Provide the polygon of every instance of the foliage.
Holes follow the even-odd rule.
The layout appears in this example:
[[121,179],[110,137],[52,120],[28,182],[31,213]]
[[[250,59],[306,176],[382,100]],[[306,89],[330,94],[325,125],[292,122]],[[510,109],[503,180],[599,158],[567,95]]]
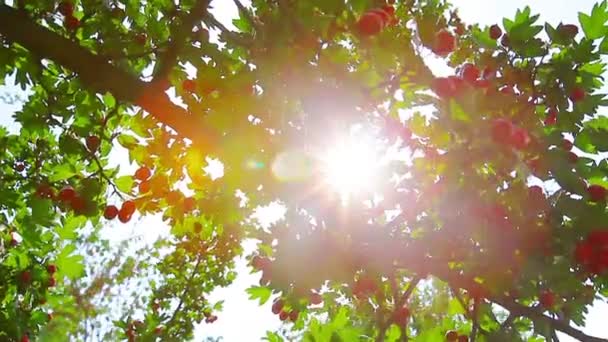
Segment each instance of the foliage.
[[[608,233],[606,204],[608,181],[608,121],[597,113],[605,105],[602,55],[608,54],[608,2],[597,3],[589,14],[579,14],[580,25],[539,23],[539,16],[527,7],[493,28],[463,24],[454,8],[443,0],[399,1],[364,0],[254,1],[247,8],[235,0],[240,12],[232,32],[213,16],[213,1],[122,0],[61,2],[37,0],[0,4],[0,79],[11,80],[31,93],[14,119],[19,126],[18,135],[0,128],[0,340],[61,340],[62,335],[84,340],[181,340],[192,338],[195,324],[215,322],[222,305],[207,300],[212,289],[229,285],[236,277],[235,258],[245,256],[262,280],[247,293],[261,304],[272,299],[274,311],[289,329],[267,334],[267,340],[299,339],[307,341],[398,340],[432,341],[456,338],[484,341],[552,340],[557,330],[585,341],[606,341],[585,335],[572,324],[584,325],[584,315],[595,298],[608,295]],[[376,153],[385,156],[378,179],[344,203],[339,192],[326,183],[318,151],[325,152],[336,138],[369,139]],[[103,225],[156,214],[171,230],[151,248],[131,243],[117,247],[102,238]],[[285,217],[265,228],[253,214],[274,202],[286,208]],[[140,168],[128,175],[109,162],[120,148],[128,150],[129,161]],[[454,76],[436,78],[427,62],[431,58],[454,69]],[[256,241],[255,253],[243,256],[243,241]],[[223,174],[211,172],[209,166],[221,162]],[[173,90],[182,104],[166,95]]]

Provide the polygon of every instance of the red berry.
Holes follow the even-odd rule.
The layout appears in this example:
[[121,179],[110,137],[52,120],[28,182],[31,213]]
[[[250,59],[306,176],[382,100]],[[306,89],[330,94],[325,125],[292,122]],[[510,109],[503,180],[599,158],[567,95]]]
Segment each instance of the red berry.
[[390,21],[391,17],[390,13],[387,12],[381,9],[371,9],[373,10],[369,10],[368,13],[373,13],[379,15],[382,19],[382,24],[385,28]]
[[29,284],[31,282],[32,278],[31,273],[28,271],[23,271],[20,275],[20,280],[23,285]]
[[72,31],[76,30],[80,25],[80,20],[73,16],[66,16],[64,20],[64,25],[67,30]]
[[139,191],[140,194],[144,194],[149,192],[151,188],[151,185],[149,181],[142,181],[139,185],[138,187]]
[[120,210],[120,211],[125,213],[126,214],[131,215],[135,212],[136,208],[134,201],[128,200],[124,202],[123,203]]
[[56,280],[53,275],[49,278],[49,282],[48,287],[55,287],[56,285]]
[[451,330],[452,331],[448,331],[445,336],[446,341],[451,341],[449,342],[457,341],[459,334],[458,336],[458,332]]
[[500,27],[496,24],[491,26],[489,31],[491,39],[495,40],[499,39],[502,35],[502,31]]
[[600,185],[590,185],[587,189],[588,194],[592,202],[605,202],[608,192],[607,194],[607,189]]
[[316,293],[311,293],[310,296],[310,303],[313,305],[318,305],[322,303],[323,301],[322,297],[320,294]]
[[384,23],[382,16],[376,13],[372,12],[368,12],[363,14],[357,23],[358,32],[364,36],[371,36],[376,35],[382,31]]
[[495,119],[492,123],[491,132],[492,138],[496,143],[506,145],[510,142],[513,130],[513,126],[511,122],[505,119]]
[[54,197],[54,193],[53,188],[46,184],[42,184],[37,187],[36,192],[37,196],[39,196],[41,198],[45,198],[49,199]]
[[509,46],[510,48],[510,40],[509,36],[505,34],[504,36],[503,34],[501,41],[501,45],[508,48]]
[[107,205],[104,211],[104,218],[108,220],[112,220],[113,219],[117,216],[119,212],[118,208],[114,205]]
[[558,113],[557,109],[553,108],[551,108],[548,113],[546,118],[545,118],[544,124],[548,126],[557,124],[557,117]]
[[135,175],[134,175],[137,180],[144,181],[151,177],[151,172],[149,168],[145,166],[141,166],[140,168],[136,170]]
[[395,323],[401,326],[402,326],[406,325],[409,319],[410,315],[410,311],[408,307],[404,306],[395,311],[393,315],[393,319]]
[[564,36],[569,39],[573,39],[578,34],[579,30],[577,26],[572,24],[561,24],[557,27],[557,31],[563,36]]
[[64,1],[60,3],[57,8],[57,11],[64,16],[69,17],[71,17],[74,11],[74,6],[71,2],[65,1]]
[[462,66],[461,73],[463,79],[468,82],[472,84],[476,82],[480,75],[480,72],[478,68],[472,64],[468,63]]
[[89,151],[93,153],[97,151],[100,145],[101,141],[99,137],[97,136],[91,135],[93,136],[88,136],[86,139],[86,145]]
[[528,133],[525,129],[517,127],[517,128],[513,129],[513,131],[511,137],[511,144],[512,144],[514,148],[521,150],[525,149],[530,143],[531,139]]
[[196,90],[196,81],[189,79],[187,79],[182,82],[182,86],[183,90],[188,92],[190,93],[194,93]]
[[47,272],[52,275],[53,274],[55,273],[57,269],[55,264],[49,264],[47,267]]
[[298,318],[299,314],[300,313],[296,310],[292,310],[289,314],[289,320],[292,322],[296,322]]
[[548,290],[543,292],[542,292],[539,297],[539,302],[542,308],[548,309],[552,308],[555,304],[555,295],[552,291]]
[[571,151],[573,147],[573,142],[569,141],[571,140],[564,139],[562,143],[562,147],[567,151]]
[[382,7],[382,10],[392,16],[393,15],[395,14],[395,8],[389,4]]
[[156,328],[155,326],[154,332],[156,335],[160,335],[161,334],[163,330],[162,326],[157,326]]
[[20,340],[20,342],[30,342],[30,340],[28,336],[27,335],[23,335]]
[[282,311],[279,313],[279,317],[281,321],[285,321],[289,316],[289,313],[285,312],[286,311]]
[[143,33],[138,33],[140,34],[136,34],[134,38],[135,42],[140,45],[145,45],[147,41],[147,35]]
[[456,38],[449,32],[445,30],[441,30],[436,34],[435,39],[435,43],[432,50],[439,56],[445,56],[452,52],[456,47]]
[[277,299],[273,304],[271,309],[273,314],[277,314],[281,313],[284,306],[284,302],[280,299]]
[[462,24],[457,24],[455,28],[455,33],[460,36],[464,35],[465,33],[465,26]]
[[569,97],[571,101],[575,103],[583,100],[586,96],[585,90],[582,87],[578,86],[577,86],[572,89],[572,90]]
[[73,200],[76,196],[76,193],[74,189],[70,186],[66,186],[59,192],[58,198],[62,201],[69,202]]
[[86,208],[86,204],[85,199],[77,195],[72,198],[70,205],[73,211],[77,214],[82,214]]
[[269,268],[271,264],[271,262],[269,258],[258,256],[254,256],[252,259],[252,265],[255,269],[260,270],[265,270]]
[[21,172],[24,171],[25,167],[26,166],[22,163],[18,163],[16,164],[15,165],[15,169],[17,172]]
[[578,161],[578,155],[571,151],[569,151],[568,154],[568,161],[573,164],[576,164]]
[[459,335],[457,341],[460,342],[467,342],[469,341],[469,337],[466,335]]
[[445,78],[436,78],[433,82],[432,86],[432,90],[440,97],[445,98],[450,98],[455,97],[461,94],[464,89],[464,81],[460,78],[453,76]]
[[575,254],[575,259],[579,264],[586,265],[590,264],[593,260],[594,254],[593,245],[588,241],[579,242],[576,246],[574,256]]
[[122,223],[127,223],[131,220],[132,216],[133,215],[126,212],[127,211],[120,210],[118,214],[119,221]]

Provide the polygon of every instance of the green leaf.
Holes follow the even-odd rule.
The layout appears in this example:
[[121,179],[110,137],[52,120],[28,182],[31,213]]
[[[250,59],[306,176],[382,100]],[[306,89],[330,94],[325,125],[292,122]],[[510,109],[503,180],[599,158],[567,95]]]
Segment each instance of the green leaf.
[[58,276],[65,276],[72,280],[76,279],[80,277],[84,274],[84,265],[83,263],[84,259],[82,255],[74,255],[76,248],[73,244],[69,244],[60,252],[56,259],[57,270]]
[[397,325],[393,324],[392,324],[388,330],[387,330],[385,338],[385,341],[390,342],[388,341],[393,342],[398,341],[398,340],[401,336],[401,330]]
[[254,286],[252,287],[251,287],[246,290],[249,295],[249,300],[254,300],[259,299],[259,304],[262,305],[267,302],[270,297],[272,294],[271,288],[258,286]]
[[584,32],[586,37],[591,40],[601,38],[605,36],[607,32],[607,28],[605,24],[608,20],[608,10],[607,12],[608,2],[605,0],[603,2],[595,4],[590,15],[579,13],[579,21]]
[[119,177],[115,180],[115,184],[119,190],[125,193],[130,193],[133,188],[134,183],[134,179],[133,176],[127,175]]
[[63,181],[72,177],[77,174],[78,174],[78,172],[74,167],[72,164],[66,163],[65,164],[61,164],[54,167],[52,170],[53,173],[49,176],[49,181],[52,182],[56,182]]
[[131,135],[122,133],[124,134],[119,135],[117,139],[120,145],[127,149],[131,149],[138,145],[138,141],[137,138]]

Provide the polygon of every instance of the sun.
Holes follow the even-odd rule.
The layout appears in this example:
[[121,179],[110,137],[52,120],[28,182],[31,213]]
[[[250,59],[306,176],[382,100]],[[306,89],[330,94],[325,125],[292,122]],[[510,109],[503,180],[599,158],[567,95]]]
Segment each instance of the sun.
[[377,180],[380,161],[374,147],[373,141],[366,139],[355,139],[353,136],[348,138],[339,140],[337,143],[326,151],[322,160],[322,169],[325,181],[333,190],[339,193],[343,199],[347,199],[361,193],[372,191]]

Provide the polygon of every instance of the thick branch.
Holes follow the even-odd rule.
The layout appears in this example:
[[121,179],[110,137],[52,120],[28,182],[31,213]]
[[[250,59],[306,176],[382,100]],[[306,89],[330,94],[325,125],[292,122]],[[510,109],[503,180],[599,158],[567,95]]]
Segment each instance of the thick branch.
[[189,113],[184,109],[174,104],[164,92],[165,89],[143,81],[136,77],[114,66],[102,57],[94,54],[77,43],[59,35],[36,23],[19,11],[5,4],[0,4],[0,34],[10,41],[21,45],[38,57],[51,60],[77,73],[81,82],[88,88],[102,93],[108,92],[121,101],[138,105],[144,109],[159,122],[174,129],[180,136],[190,139],[198,146],[210,151],[217,144],[219,137],[217,133],[204,126],[201,117]]

